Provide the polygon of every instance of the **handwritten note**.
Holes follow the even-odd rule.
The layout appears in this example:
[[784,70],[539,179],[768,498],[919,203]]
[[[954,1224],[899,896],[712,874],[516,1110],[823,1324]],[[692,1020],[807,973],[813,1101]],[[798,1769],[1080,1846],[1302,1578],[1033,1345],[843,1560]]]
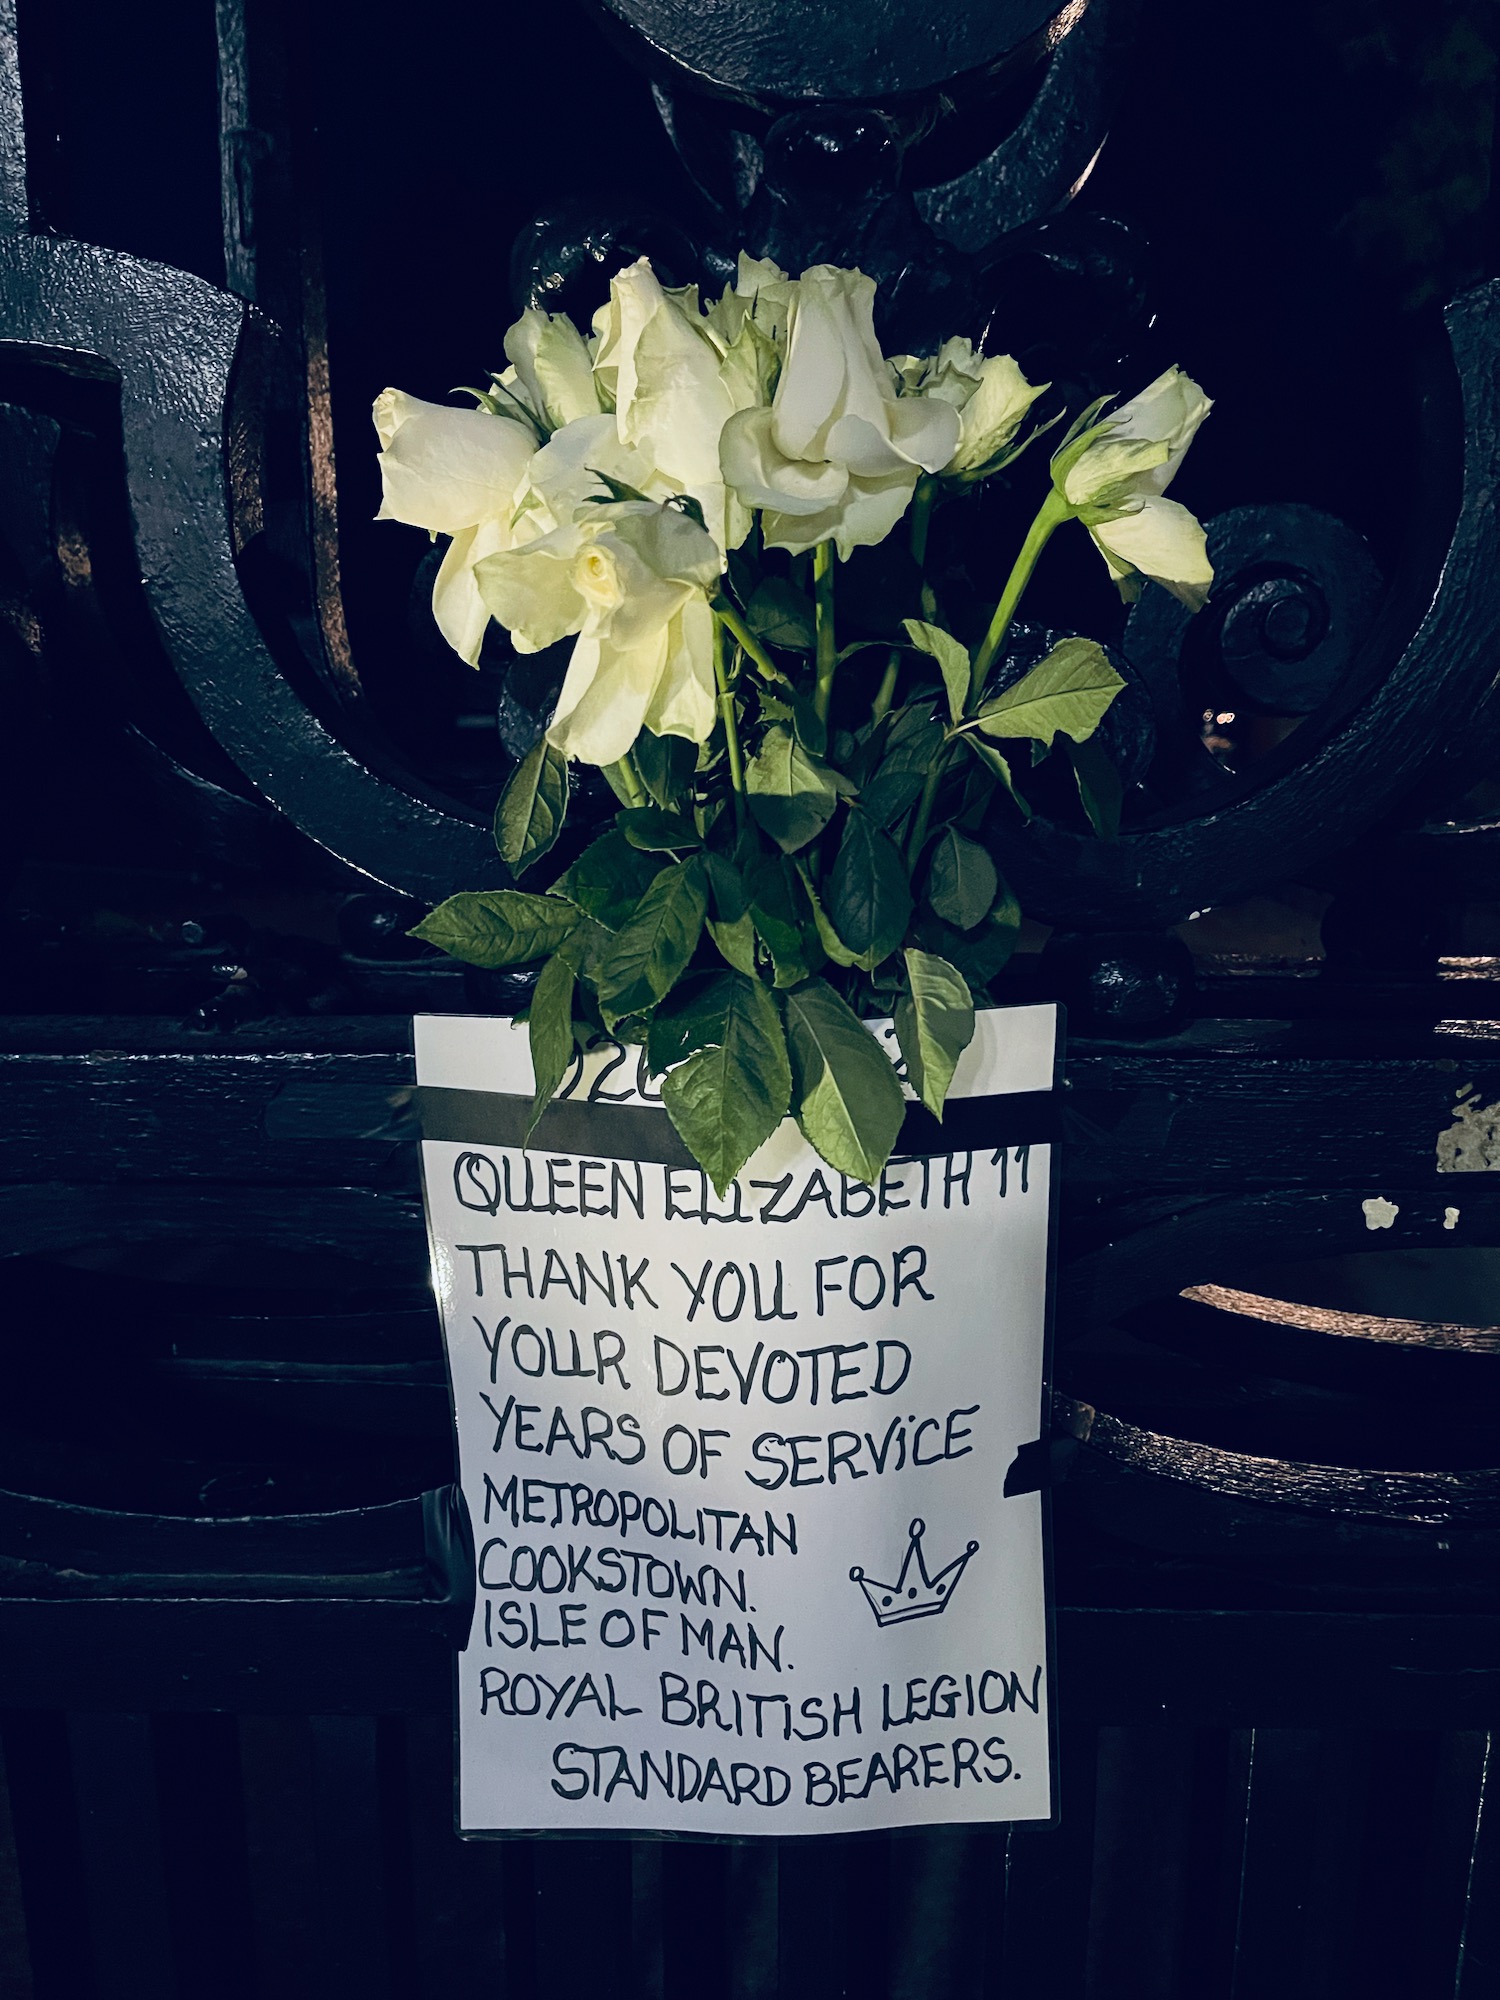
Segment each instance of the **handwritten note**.
[[[787,1121],[722,1200],[676,1144],[634,1050],[590,1056],[567,1081],[567,1152],[514,1144],[532,1083],[525,1031],[504,1020],[426,1016],[415,1023],[433,1273],[445,1330],[464,1492],[476,1536],[476,1616],[458,1671],[461,1831],[650,1829],[721,1835],[839,1832],[895,1826],[1049,1818],[1052,1807],[1042,1504],[1036,1491],[1002,1497],[1007,1468],[1040,1431],[1052,1148],[1024,1137],[978,1144],[975,1135],[1053,1088],[1056,1010],[1030,1006],[984,1013],[954,1085],[967,1130],[962,1151],[894,1158],[873,1188],[830,1171]],[[623,1153],[622,1114],[646,1143]]]

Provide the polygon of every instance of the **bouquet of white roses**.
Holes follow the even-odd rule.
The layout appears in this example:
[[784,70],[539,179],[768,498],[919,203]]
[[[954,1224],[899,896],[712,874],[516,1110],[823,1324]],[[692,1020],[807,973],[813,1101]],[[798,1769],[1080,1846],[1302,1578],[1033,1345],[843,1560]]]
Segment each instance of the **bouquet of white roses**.
[[[1066,637],[1024,676],[993,679],[1040,550],[1069,519],[1082,522],[1127,597],[1148,577],[1197,609],[1213,581],[1200,524],[1164,493],[1210,404],[1175,367],[1114,411],[1103,398],[1079,413],[1052,453],[1048,488],[974,649],[948,632],[925,563],[933,507],[1006,469],[1042,431],[1028,416],[1041,393],[1008,355],[987,356],[955,337],[930,356],[883,357],[873,326],[874,282],[858,271],[819,265],[796,278],[742,255],[737,282],[705,309],[695,288],[664,290],[644,258],[618,275],[587,339],[567,318],[529,309],[504,337],[508,366],[468,409],[436,406],[388,389],[375,404],[386,516],[452,537],[434,585],[434,616],[451,645],[472,664],[493,617],[523,654],[573,640],[552,722],[510,779],[495,814],[500,854],[536,887],[457,894],[431,913],[415,934],[482,968],[541,965],[528,1010],[537,1121],[579,1048],[605,1037],[643,1044],[673,1124],[720,1192],[788,1113],[830,1166],[865,1182],[877,1176],[895,1144],[905,1102],[895,1069],[862,1020],[891,1015],[907,1082],[938,1117],[981,998],[1013,950],[1021,913],[978,834],[998,789],[1025,816],[1024,772],[1055,748],[1086,743],[1122,684],[1099,644]],[[840,562],[900,530],[917,564],[916,600],[857,716],[832,709],[841,668],[867,644],[839,646],[835,597]],[[555,881],[537,873],[566,823],[572,761],[601,767],[621,810]],[[1104,831],[1109,805],[1071,748],[1089,817]]]

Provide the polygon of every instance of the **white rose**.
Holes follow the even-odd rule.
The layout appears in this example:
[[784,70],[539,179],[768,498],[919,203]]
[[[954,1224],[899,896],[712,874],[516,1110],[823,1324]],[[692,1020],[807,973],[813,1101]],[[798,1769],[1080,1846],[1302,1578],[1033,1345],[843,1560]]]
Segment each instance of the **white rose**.
[[473,565],[481,558],[511,545],[516,508],[536,446],[536,438],[525,422],[495,417],[481,409],[469,410],[431,404],[388,387],[376,400],[373,415],[379,441],[383,499],[377,518],[393,519],[453,537],[434,584],[433,611],[443,636],[470,665],[476,664],[488,616],[474,580]]
[[1176,367],[1168,369],[1142,393],[1059,450],[1053,461],[1053,485],[1088,529],[1125,597],[1137,595],[1140,577],[1152,578],[1194,611],[1204,604],[1213,580],[1203,528],[1186,507],[1162,498],[1212,404],[1196,383]]
[[761,335],[773,343],[783,343],[798,283],[770,259],[754,259],[742,250],[739,254],[736,280],[707,311],[706,320],[725,346],[733,345],[747,321],[753,321]]
[[506,333],[503,347],[512,366],[500,379],[501,386],[518,395],[550,432],[576,419],[599,415],[601,403],[589,349],[582,335],[566,315],[552,316],[537,308],[528,308]]
[[853,547],[881,542],[906,509],[921,471],[940,471],[954,455],[962,426],[950,404],[922,395],[898,396],[873,330],[874,282],[862,273],[822,264],[802,274],[792,305],[786,357],[771,406],[740,411],[726,425],[719,450],[725,479],[746,505],[764,509],[765,543],[797,553],[831,539],[846,558]]
[[732,364],[698,308],[696,287],[668,293],[660,285],[644,257],[612,279],[610,301],[595,318],[598,343],[593,366],[604,397],[613,401],[619,443],[651,469],[639,489],[657,496],[686,493],[698,501],[711,534],[723,550],[739,546],[749,532],[750,515],[726,489],[719,461],[719,437],[728,418],[754,390],[756,369],[741,353]]
[[711,535],[675,506],[626,501],[580,509],[576,519],[519,548],[490,556],[479,568],[479,583],[490,611],[509,629],[518,651],[535,651],[572,634],[577,636],[548,737],[567,756],[596,765],[614,764],[628,751],[642,728],[703,742],[713,732],[716,710],[710,591],[717,588],[723,558]]
[[1007,452],[1031,406],[1050,384],[1031,385],[1011,355],[986,356],[976,351],[966,337],[956,337],[944,342],[920,382],[921,393],[946,401],[959,411],[961,429],[957,451],[944,469],[949,476],[971,479],[987,470],[997,470],[1013,453]]
[[[782,356],[775,341],[753,317],[746,317],[726,351],[721,362],[720,377],[729,397],[731,412],[768,405],[772,397],[782,364]],[[731,504],[739,505],[731,495]]]
[[905,354],[888,357],[887,364],[898,395],[913,395],[921,393],[925,381],[934,364],[934,357]]

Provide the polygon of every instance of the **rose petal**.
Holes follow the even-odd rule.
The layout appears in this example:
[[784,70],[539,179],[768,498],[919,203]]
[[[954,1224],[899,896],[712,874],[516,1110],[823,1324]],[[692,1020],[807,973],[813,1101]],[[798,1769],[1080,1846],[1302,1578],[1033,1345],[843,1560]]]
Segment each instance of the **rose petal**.
[[587,345],[567,315],[552,316],[536,308],[528,308],[506,333],[503,349],[515,368],[531,405],[543,413],[552,428],[599,413],[599,394]]
[[608,639],[585,632],[576,642],[547,739],[565,755],[590,764],[605,766],[617,762],[635,743],[666,666],[669,633],[665,624],[642,646],[624,649],[613,647]]
[[1135,594],[1129,587],[1136,573],[1157,582],[1191,610],[1201,609],[1213,581],[1213,568],[1207,556],[1205,530],[1188,509],[1172,501],[1153,497],[1143,500],[1136,510],[1090,526],[1090,532],[1125,595]]
[[823,446],[829,424],[845,412],[851,357],[839,288],[829,282],[830,267],[816,267],[801,278],[790,327],[787,356],[773,403],[775,445],[788,458],[819,460],[826,455]]
[[481,520],[506,516],[513,508],[516,492],[536,450],[536,438],[523,422],[494,417],[482,410],[464,410],[426,403],[388,391],[376,404],[377,432],[390,434],[379,459],[384,498],[377,518],[394,519],[440,533],[455,534]]
[[667,657],[662,677],[644,722],[656,735],[677,735],[701,744],[711,735],[716,721],[716,693],[713,662],[713,615],[704,596],[695,592],[684,604],[669,628]]
[[873,546],[884,540],[909,505],[918,475],[917,467],[913,466],[880,481],[851,480],[839,503],[816,514],[804,515],[767,511],[762,518],[765,544],[799,554],[823,541],[833,540],[843,560],[858,546]]
[[962,407],[960,444],[947,470],[953,471],[975,471],[997,456],[1012,440],[1030,408],[1048,385],[1031,386],[1011,355],[986,357],[980,365],[978,383],[970,400]]
[[491,614],[509,631],[518,653],[537,652],[582,629],[587,609],[574,581],[573,563],[586,537],[584,526],[571,524],[516,548],[488,555],[474,567],[479,591]]
[[628,547],[656,576],[694,584],[707,591],[717,587],[724,561],[713,538],[686,512],[674,506],[629,503],[608,509],[613,536]]
[[898,399],[890,411],[890,430],[893,444],[902,457],[929,472],[937,472],[947,465],[957,446],[961,430],[960,414],[952,405],[939,399],[924,397]]
[[879,428],[867,418],[846,413],[835,421],[829,429],[825,447],[829,459],[845,466],[853,477],[878,478],[903,469],[910,461],[906,454],[896,448],[891,441],[888,429]]
[[479,528],[462,529],[451,541],[434,581],[431,604],[435,621],[448,644],[471,666],[476,665],[491,613],[482,598],[473,570]]
[[726,424],[720,440],[720,458],[725,481],[751,507],[773,508],[784,513],[820,511],[840,499],[848,483],[844,468],[824,461],[806,461],[788,458],[775,443],[772,413],[764,408],[738,412]]

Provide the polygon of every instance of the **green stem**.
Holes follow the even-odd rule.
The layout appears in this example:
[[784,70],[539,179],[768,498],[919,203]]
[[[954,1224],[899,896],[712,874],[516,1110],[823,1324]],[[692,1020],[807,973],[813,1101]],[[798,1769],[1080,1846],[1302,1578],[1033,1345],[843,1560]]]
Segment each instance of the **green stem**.
[[814,593],[816,628],[816,678],[814,694],[814,711],[819,720],[826,723],[830,711],[835,677],[838,665],[834,617],[834,579],[835,555],[833,543],[824,541],[814,548]]
[[[1056,529],[1074,513],[1065,498],[1054,489],[1049,492],[1030,527],[1003,590],[983,642],[972,662],[968,708],[976,705],[1040,555]],[[940,785],[948,767],[954,735],[950,735],[930,766],[918,804],[907,849],[908,867],[915,869],[927,837]]]
[[603,775],[622,804],[629,809],[650,805],[649,795],[635,765],[632,755],[628,752],[613,765],[603,767]]
[[910,546],[912,556],[919,568],[925,564],[930,520],[937,493],[937,481],[930,475],[925,474],[917,481],[911,513]]
[[774,681],[783,681],[785,678],[751,630],[740,613],[726,597],[721,596],[713,599],[712,608],[716,617],[731,634],[743,651],[765,677]]
[[890,653],[883,677],[874,699],[872,710],[872,721],[877,723],[890,711],[893,701],[901,664],[901,651],[894,647]]
[[726,673],[723,641],[726,622],[716,616],[714,623],[713,653],[719,712],[724,726],[728,766],[733,796],[736,830],[742,834],[746,823],[744,770],[741,746],[738,731],[734,691]]
[[936,589],[925,574],[925,569],[930,521],[938,490],[937,480],[929,475],[922,475],[917,484],[912,510],[910,545],[913,558],[921,574],[920,584],[920,607],[922,619],[929,622],[935,621],[937,613]]
[[946,741],[929,766],[907,847],[907,863],[909,871],[914,871],[927,837],[938,791],[947,763],[949,751]]
[[1042,551],[1057,527],[1072,516],[1073,511],[1064,497],[1051,489],[1031,525],[1003,590],[984,640],[973,660],[970,684],[970,705],[977,701]]

